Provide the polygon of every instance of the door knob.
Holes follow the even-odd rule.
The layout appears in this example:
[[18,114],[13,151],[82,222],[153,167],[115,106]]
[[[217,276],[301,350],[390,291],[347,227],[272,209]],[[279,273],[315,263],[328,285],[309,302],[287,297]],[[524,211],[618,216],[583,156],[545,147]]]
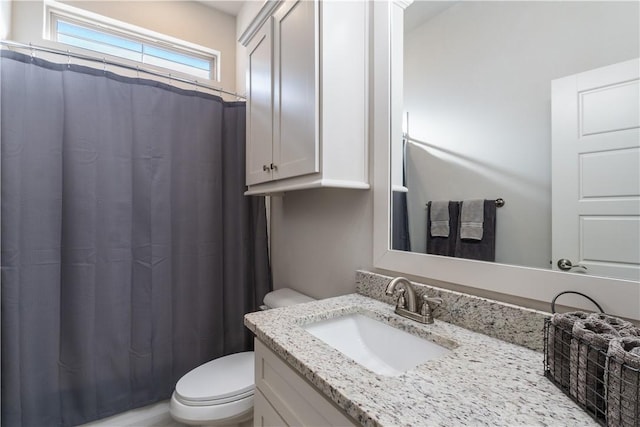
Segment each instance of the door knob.
[[568,271],[574,268],[580,268],[586,270],[587,270],[587,267],[583,265],[579,264],[573,265],[571,261],[563,258],[563,259],[558,260],[557,265],[559,269],[564,271]]

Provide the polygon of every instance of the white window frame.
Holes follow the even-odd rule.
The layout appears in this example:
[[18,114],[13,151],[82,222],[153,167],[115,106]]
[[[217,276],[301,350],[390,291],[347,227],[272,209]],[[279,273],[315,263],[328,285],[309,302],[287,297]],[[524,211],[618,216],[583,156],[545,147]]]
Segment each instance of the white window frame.
[[[58,20],[86,27],[163,49],[211,61],[211,79],[205,79],[177,70],[146,63],[134,61],[118,56],[113,56],[101,53],[100,54],[126,64],[135,66],[140,65],[160,71],[193,79],[204,82],[220,83],[220,52],[216,50],[199,45],[117,20],[51,0],[44,0],[44,18],[43,39],[63,44],[57,41],[57,24]],[[76,49],[87,50],[75,46]],[[91,52],[95,55],[95,51],[86,51]]]

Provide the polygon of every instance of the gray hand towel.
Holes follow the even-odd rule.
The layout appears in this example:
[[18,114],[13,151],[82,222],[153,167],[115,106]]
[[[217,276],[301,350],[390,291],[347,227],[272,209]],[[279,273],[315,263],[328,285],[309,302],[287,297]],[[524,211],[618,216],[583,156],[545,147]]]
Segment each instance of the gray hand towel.
[[427,230],[426,253],[431,254],[445,256],[454,256],[455,254],[456,244],[458,240],[459,224],[459,202],[455,201],[451,201],[448,205],[449,219],[449,237],[434,237],[431,233],[431,213],[432,203],[428,202],[427,213],[427,221],[426,228]]
[[457,238],[455,244],[454,254],[456,257],[488,261],[495,261],[496,229],[496,207],[495,200],[484,200],[484,211],[483,215],[484,219],[482,230],[483,232],[481,240],[466,239],[460,238],[460,224],[458,224],[457,232],[452,234],[457,234]]
[[430,228],[432,237],[449,237],[450,230],[449,201],[432,201],[431,204],[430,214],[431,226]]
[[612,326],[615,330],[619,332],[621,336],[638,336],[638,328],[634,326],[631,322],[606,314],[602,313],[593,313],[589,315],[589,319],[596,319],[604,322]]
[[564,389],[568,389],[570,384],[570,355],[572,332],[575,321],[586,320],[590,314],[582,311],[575,311],[566,313],[556,313],[552,316],[549,331],[547,353],[547,358],[549,370],[555,381],[561,385]]
[[638,425],[638,415],[640,395],[640,376],[638,372],[640,368],[640,338],[634,337],[626,337],[615,339],[610,342],[608,349],[608,366],[606,383],[607,387],[606,395],[607,403],[607,424],[613,426],[634,427]]
[[463,239],[482,240],[483,234],[484,210],[484,199],[476,199],[474,200],[466,200],[462,202],[461,215],[460,238]]
[[611,326],[605,322],[595,319],[589,319],[575,322],[572,331],[572,338],[570,354],[570,394],[577,399],[580,404],[586,405],[587,409],[599,418],[604,418],[606,402],[605,397],[605,386],[604,377],[606,365],[606,354],[610,341],[620,337],[619,333]]

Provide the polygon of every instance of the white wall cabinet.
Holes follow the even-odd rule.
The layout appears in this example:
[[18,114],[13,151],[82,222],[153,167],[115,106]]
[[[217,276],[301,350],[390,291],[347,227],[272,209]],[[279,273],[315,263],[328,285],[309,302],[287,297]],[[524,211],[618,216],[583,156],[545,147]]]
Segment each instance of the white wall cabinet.
[[254,399],[254,427],[273,426],[355,426],[354,422],[341,410],[323,396],[310,384],[260,341],[255,338],[255,379],[256,389]]
[[369,7],[367,2],[347,2],[290,0],[292,1],[268,1],[240,40],[247,48],[247,194],[264,194],[317,187],[368,188],[368,27]]

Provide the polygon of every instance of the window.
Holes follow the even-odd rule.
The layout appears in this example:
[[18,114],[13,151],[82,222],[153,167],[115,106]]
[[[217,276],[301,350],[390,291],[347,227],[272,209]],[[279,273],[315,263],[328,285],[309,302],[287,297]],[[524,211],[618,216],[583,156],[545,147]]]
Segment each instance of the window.
[[[48,15],[49,33],[51,40],[72,46],[93,51],[127,60],[149,65],[170,72],[182,73],[199,79],[218,80],[217,65],[219,53],[209,49],[198,46],[126,24],[114,25],[115,21],[105,18],[99,21],[95,17],[89,18],[80,15],[80,10],[70,13],[70,6],[56,4],[55,8],[49,3]],[[64,12],[58,8],[64,6]]]

